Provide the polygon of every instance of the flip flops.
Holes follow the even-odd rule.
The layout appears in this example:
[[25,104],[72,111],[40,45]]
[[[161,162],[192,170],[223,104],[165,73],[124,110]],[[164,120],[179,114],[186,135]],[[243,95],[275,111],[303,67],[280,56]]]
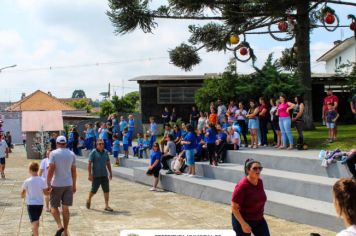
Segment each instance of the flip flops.
[[62,228],[58,229],[55,234],[55,236],[61,236],[64,231],[64,230],[63,226]]
[[103,210],[110,212],[113,212],[113,209],[109,207],[107,207]]

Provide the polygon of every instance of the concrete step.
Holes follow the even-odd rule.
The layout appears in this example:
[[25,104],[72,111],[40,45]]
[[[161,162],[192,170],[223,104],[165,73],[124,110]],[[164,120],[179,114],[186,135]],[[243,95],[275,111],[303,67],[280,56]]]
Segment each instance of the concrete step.
[[[271,190],[294,195],[328,202],[332,202],[331,190],[333,185],[337,180],[336,178],[332,178],[321,176],[311,175],[293,172],[276,170],[265,168],[261,176],[264,182],[265,189]],[[217,167],[210,166],[207,162],[196,162],[196,172],[199,176],[236,183],[240,179],[245,176],[244,171],[244,167],[243,165],[227,163],[221,164]],[[128,158],[130,159],[122,159],[121,165],[129,168],[140,167],[148,167],[149,159]]]
[[[268,201],[265,207],[265,213],[276,217],[304,224],[313,225],[335,231],[340,231],[343,227],[343,222],[337,217],[332,203],[292,195],[269,190],[266,190]],[[231,203],[231,198],[235,185],[234,183],[226,181],[202,177],[197,177],[191,178],[187,176],[167,175],[161,170],[160,182],[160,186],[162,189],[204,200],[229,204]],[[147,167],[136,167],[134,170],[134,181],[137,182],[148,185],[152,184],[153,178],[146,175]]]
[[261,162],[264,167],[271,169],[286,171],[296,172],[301,173],[312,175],[322,176],[334,178],[351,177],[351,175],[346,166],[339,163],[341,162],[333,163],[327,168],[321,166],[321,162],[318,158],[319,151],[313,150],[300,151],[294,150],[279,150],[271,148],[261,148],[257,149],[244,149],[237,151],[228,151],[227,154],[226,162],[244,165],[246,159],[251,158]]

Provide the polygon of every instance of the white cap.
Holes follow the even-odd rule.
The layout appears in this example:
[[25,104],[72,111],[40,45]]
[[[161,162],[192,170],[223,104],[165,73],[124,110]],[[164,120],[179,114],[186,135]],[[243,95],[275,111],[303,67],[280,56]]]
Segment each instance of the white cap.
[[58,136],[56,140],[56,143],[60,143],[65,144],[67,141],[65,136]]

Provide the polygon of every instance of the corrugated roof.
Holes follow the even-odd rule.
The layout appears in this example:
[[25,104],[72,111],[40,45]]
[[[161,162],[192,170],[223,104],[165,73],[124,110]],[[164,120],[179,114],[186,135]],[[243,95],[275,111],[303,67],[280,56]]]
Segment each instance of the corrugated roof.
[[17,102],[10,106],[5,110],[10,111],[45,111],[66,110],[76,110],[75,108],[68,105],[62,102],[55,97],[47,94],[48,93],[38,90],[33,93],[18,102]]
[[210,78],[215,75],[215,76],[219,74],[207,74],[205,75],[153,75],[139,76],[131,79],[128,81],[154,81],[173,80],[204,80]]
[[326,61],[332,58],[338,54],[339,53],[343,51],[355,43],[356,43],[355,37],[354,36],[347,39],[346,39],[340,43],[336,45],[316,60],[318,62],[322,61]]

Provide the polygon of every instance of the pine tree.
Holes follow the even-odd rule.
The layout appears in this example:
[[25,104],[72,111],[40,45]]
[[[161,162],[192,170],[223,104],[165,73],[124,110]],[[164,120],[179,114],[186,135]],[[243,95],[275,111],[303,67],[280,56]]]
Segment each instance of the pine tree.
[[[335,4],[356,7],[356,3],[351,0],[347,1],[337,0],[201,0],[197,1],[187,0],[167,0],[168,5],[163,5],[155,9],[150,9],[150,0],[109,0],[110,9],[107,13],[114,26],[116,34],[126,34],[138,28],[147,33],[151,33],[157,26],[156,19],[174,19],[181,20],[185,19],[198,20],[206,20],[210,22],[202,26],[193,25],[189,26],[190,37],[188,45],[184,43],[169,52],[172,63],[181,68],[188,71],[201,62],[198,51],[204,48],[208,51],[232,51],[237,60],[244,62],[250,60],[255,61],[256,57],[247,39],[250,34],[270,34],[274,39],[282,41],[295,39],[296,54],[298,63],[296,71],[300,81],[304,85],[305,119],[307,128],[313,128],[311,85],[310,46],[310,31],[317,27],[325,27],[326,30],[333,31],[340,27],[338,18],[334,10],[327,4]],[[354,24],[356,18],[350,14],[350,18]],[[278,30],[274,30],[273,26],[278,25]],[[356,34],[356,26],[352,26]]]

